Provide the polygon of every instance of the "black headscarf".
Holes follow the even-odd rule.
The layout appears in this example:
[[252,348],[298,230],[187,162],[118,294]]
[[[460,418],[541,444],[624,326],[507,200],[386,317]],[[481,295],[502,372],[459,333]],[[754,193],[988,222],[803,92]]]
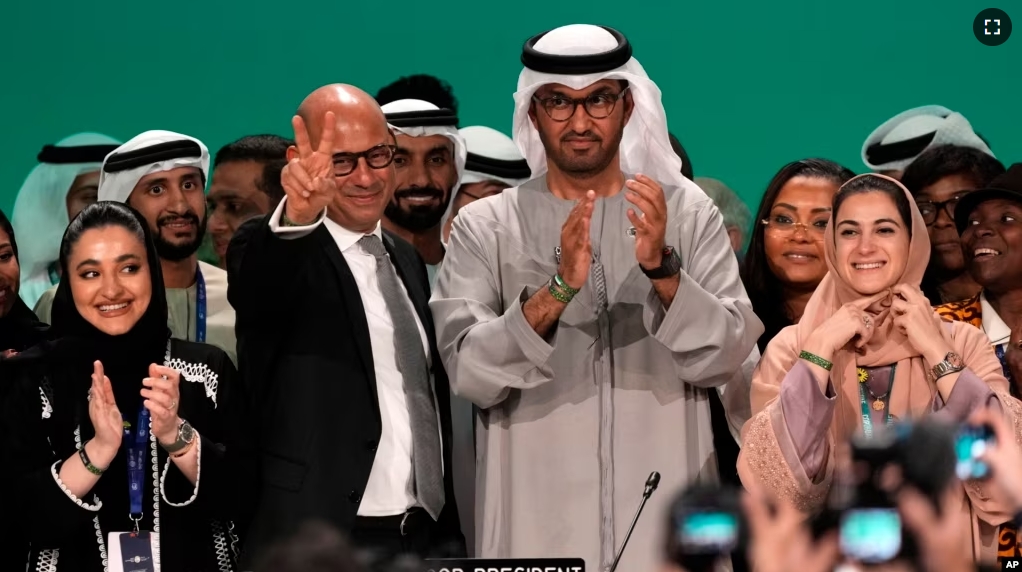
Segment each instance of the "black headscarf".
[[[21,298],[16,296],[14,304],[10,311],[5,315],[0,317],[0,353],[9,350],[20,352],[45,340],[47,335],[48,327],[39,321],[37,317]],[[9,236],[15,260],[18,258],[18,247],[13,227],[4,212],[0,210],[0,228]]]
[[[59,359],[68,361],[59,365],[61,369],[66,368],[85,384],[89,384],[94,361],[99,360],[103,365],[105,375],[110,379],[119,408],[125,413],[136,410],[141,398],[139,393],[151,363],[163,364],[169,336],[167,303],[160,262],[148,225],[140,214],[123,203],[104,201],[90,206],[83,210],[69,226],[62,241],[59,261],[64,279],[60,281],[51,310],[52,334],[58,338]],[[68,255],[70,250],[69,239],[76,229],[102,228],[113,225],[128,228],[116,218],[118,214],[131,216],[139,223],[136,229],[129,229],[133,234],[140,228],[143,233],[152,292],[150,302],[144,314],[130,331],[122,335],[112,336],[102,332],[82,317],[75,306],[69,280]]]

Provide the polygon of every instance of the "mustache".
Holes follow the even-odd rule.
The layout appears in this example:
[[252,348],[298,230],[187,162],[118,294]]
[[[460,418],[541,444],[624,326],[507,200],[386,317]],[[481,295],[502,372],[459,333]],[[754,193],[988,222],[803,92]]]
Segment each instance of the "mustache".
[[578,141],[586,141],[599,142],[603,140],[590,131],[581,134],[573,133],[569,133],[561,137],[561,142]]
[[185,221],[190,222],[196,226],[199,226],[199,220],[196,214],[192,213],[187,213],[180,215],[169,215],[157,219],[157,226],[162,227],[172,223],[175,223]]
[[399,189],[395,191],[394,196],[395,199],[406,198],[412,196],[421,196],[425,195],[440,198],[444,197],[444,192],[436,187],[421,187],[417,188],[413,188]]

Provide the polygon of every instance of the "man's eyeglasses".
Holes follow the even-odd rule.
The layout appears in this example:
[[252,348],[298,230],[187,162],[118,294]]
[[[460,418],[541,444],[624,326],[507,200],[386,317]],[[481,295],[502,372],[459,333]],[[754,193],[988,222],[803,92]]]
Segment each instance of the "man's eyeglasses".
[[578,106],[582,105],[586,112],[594,119],[602,119],[607,117],[614,111],[617,101],[621,99],[630,86],[626,86],[623,90],[615,94],[611,93],[603,93],[593,94],[583,98],[574,99],[559,95],[543,98],[533,97],[534,101],[538,102],[553,121],[563,122],[569,120],[574,114]]
[[955,209],[960,199],[969,193],[968,191],[959,193],[959,194],[945,201],[927,201],[925,200],[916,202],[918,208],[926,225],[930,226],[934,224],[939,214],[940,210],[944,210],[951,221],[954,221],[955,215]]
[[339,177],[351,174],[357,167],[360,158],[365,158],[366,164],[373,169],[381,169],[387,167],[393,162],[397,149],[396,145],[381,144],[359,153],[338,153],[333,155],[333,159],[334,175]]
[[765,226],[767,230],[782,235],[791,236],[800,230],[807,236],[817,240],[823,237],[830,219],[820,219],[807,224],[796,222],[786,215],[776,215],[768,219],[761,219],[761,224]]

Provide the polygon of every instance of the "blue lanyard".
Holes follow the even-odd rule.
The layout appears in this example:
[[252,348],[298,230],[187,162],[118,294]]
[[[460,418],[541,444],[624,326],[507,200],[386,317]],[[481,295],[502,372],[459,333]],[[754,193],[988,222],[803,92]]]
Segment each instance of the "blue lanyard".
[[[869,406],[867,402],[867,389],[866,387],[867,381],[859,382],[861,412],[864,435],[868,438],[873,438],[873,428],[872,419]],[[894,423],[890,411],[890,404],[891,390],[893,389],[894,377],[896,372],[896,368],[892,366],[890,383],[885,408],[885,415],[884,426],[890,426]]]
[[203,344],[206,340],[206,314],[207,300],[205,282],[201,270],[197,268],[196,278],[197,292],[197,304],[196,341]]
[[143,515],[142,498],[144,488],[146,449],[149,444],[149,438],[150,430],[149,426],[150,412],[142,405],[138,414],[137,424],[133,429],[128,419],[124,417],[124,433],[123,440],[127,447],[127,459],[129,490],[129,518],[135,522],[135,531],[137,534],[139,523]]
[[1009,382],[1013,381],[1011,372],[1008,366],[1006,358],[1006,350],[1007,344],[1003,344],[995,347],[995,353],[1000,362],[1002,366],[1003,373],[1006,378]]

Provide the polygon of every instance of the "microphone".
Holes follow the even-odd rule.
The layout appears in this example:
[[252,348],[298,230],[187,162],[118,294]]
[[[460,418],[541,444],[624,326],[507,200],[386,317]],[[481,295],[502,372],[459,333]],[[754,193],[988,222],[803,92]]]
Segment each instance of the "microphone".
[[661,476],[659,472],[653,471],[647,479],[641,501],[624,540],[617,553],[613,563],[608,572],[615,572],[629,540],[646,503],[646,502],[657,488],[659,484]]

